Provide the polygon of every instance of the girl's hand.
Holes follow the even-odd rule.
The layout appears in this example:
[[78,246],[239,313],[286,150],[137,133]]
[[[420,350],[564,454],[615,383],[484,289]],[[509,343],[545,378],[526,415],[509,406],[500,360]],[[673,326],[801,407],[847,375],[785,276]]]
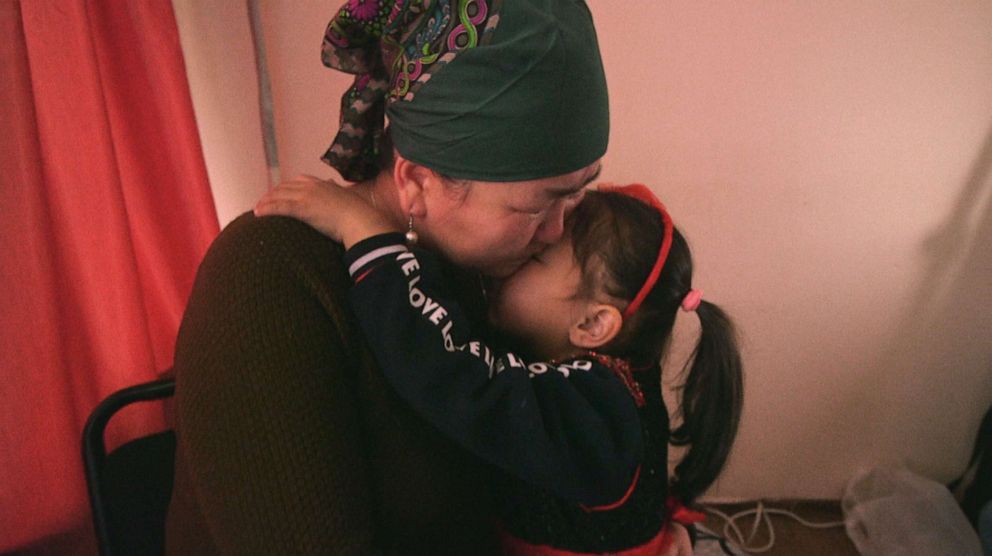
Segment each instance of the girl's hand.
[[331,181],[322,181],[312,176],[301,175],[270,190],[259,200],[254,209],[255,216],[279,215],[292,217],[304,222],[333,239],[349,247],[355,243],[370,236],[396,230],[383,214],[352,190],[346,189]]

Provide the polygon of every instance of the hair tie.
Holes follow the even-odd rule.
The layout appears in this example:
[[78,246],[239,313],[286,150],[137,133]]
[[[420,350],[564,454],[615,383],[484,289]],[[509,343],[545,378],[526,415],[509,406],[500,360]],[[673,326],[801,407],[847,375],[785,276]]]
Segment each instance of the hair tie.
[[700,304],[702,299],[702,290],[696,289],[690,289],[690,290],[683,299],[681,303],[681,307],[684,311],[689,312],[696,311]]

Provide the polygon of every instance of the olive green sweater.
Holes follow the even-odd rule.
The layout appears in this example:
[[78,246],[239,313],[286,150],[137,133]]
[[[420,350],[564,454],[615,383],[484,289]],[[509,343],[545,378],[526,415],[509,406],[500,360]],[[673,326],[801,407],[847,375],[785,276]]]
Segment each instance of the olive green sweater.
[[342,247],[294,219],[245,215],[232,222],[216,239],[201,265],[178,336],[175,364],[177,386],[175,403],[177,436],[176,477],[167,526],[166,541],[168,554],[403,554],[488,553],[498,546],[490,527],[489,502],[482,466],[416,415],[388,387],[365,344],[345,297],[351,282],[342,262]]

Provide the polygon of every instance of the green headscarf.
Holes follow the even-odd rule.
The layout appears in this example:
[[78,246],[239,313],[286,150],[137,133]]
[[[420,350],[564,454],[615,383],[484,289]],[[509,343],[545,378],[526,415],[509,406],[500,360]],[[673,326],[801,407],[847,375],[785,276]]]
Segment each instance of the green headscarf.
[[606,153],[609,123],[606,83],[591,15],[582,0],[350,0],[328,25],[321,53],[326,66],[356,74],[355,83],[342,99],[340,132],[322,159],[355,182],[376,175],[385,117],[389,116],[391,140],[401,156],[453,178],[492,181],[519,181],[560,175],[586,167]]

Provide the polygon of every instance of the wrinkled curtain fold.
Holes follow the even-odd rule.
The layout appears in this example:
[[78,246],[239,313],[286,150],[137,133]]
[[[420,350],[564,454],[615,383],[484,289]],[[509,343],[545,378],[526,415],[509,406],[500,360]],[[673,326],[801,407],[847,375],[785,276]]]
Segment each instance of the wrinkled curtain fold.
[[[80,432],[91,409],[112,390],[153,379],[171,364],[176,332],[197,266],[218,227],[199,142],[172,6],[170,0],[36,0],[26,1],[0,0],[0,191],[0,506],[0,553],[33,544],[89,521],[80,454]],[[163,427],[161,410],[129,412],[109,431],[108,445]]]

